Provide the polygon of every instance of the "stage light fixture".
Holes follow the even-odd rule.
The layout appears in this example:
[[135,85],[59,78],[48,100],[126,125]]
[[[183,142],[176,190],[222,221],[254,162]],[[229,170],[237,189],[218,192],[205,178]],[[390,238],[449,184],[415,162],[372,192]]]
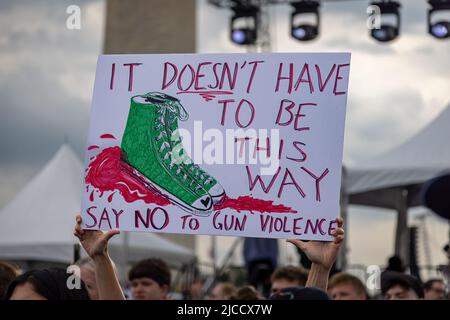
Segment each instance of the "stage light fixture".
[[427,19],[428,25],[428,33],[434,37],[440,39],[445,39],[450,37],[450,18],[446,20],[439,20],[432,22],[433,15],[447,11],[450,17],[450,4],[450,0],[429,0],[430,7],[428,11],[428,15]]
[[[319,34],[320,17],[319,13],[319,9],[320,5],[318,1],[303,0],[305,1],[300,1],[291,3],[294,9],[291,15],[291,36],[296,39],[300,41],[309,41],[315,39]],[[304,19],[307,15],[311,16],[315,19],[315,23],[307,23]]]
[[258,18],[259,12],[259,8],[255,6],[238,4],[234,7],[232,7],[233,13],[230,24],[230,33],[231,41],[236,44],[241,45],[252,45],[256,43],[257,38]]
[[[401,22],[399,9],[401,5],[395,1],[382,1],[380,2],[373,2],[369,5],[373,6],[377,6],[379,8],[380,18],[380,25],[370,30],[371,37],[380,42],[387,42],[391,41],[395,39],[399,36],[400,30],[400,22]],[[392,22],[382,21],[393,17],[394,21]]]

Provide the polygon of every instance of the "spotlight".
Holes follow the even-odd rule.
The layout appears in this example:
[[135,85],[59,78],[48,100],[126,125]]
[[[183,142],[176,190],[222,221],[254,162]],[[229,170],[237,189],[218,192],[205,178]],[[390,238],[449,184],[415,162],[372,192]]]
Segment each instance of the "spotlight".
[[442,20],[437,21],[433,23],[432,21],[432,17],[435,13],[440,12],[447,10],[450,10],[450,0],[428,0],[431,7],[428,11],[428,33],[434,37],[440,39],[450,38],[450,21]]
[[[400,29],[400,15],[399,11],[400,5],[397,1],[382,1],[380,2],[373,2],[369,5],[373,6],[377,6],[379,8],[380,18],[380,24],[378,28],[371,29],[371,37],[380,42],[388,42],[393,40],[398,37]],[[381,21],[386,19],[384,18],[391,18],[392,16],[395,20],[391,23],[385,22]]]
[[230,33],[231,41],[239,45],[251,45],[256,43],[257,37],[258,18],[259,12],[259,8],[255,6],[238,4],[232,8],[234,13],[231,19],[230,28]]
[[[294,9],[291,15],[291,36],[296,39],[300,41],[309,41],[314,39],[318,36],[319,32],[319,22],[320,24],[319,7],[320,5],[318,1],[313,1],[306,0],[302,1],[296,2],[291,3]],[[302,18],[307,15],[314,16],[315,23],[306,23],[306,21],[298,21]]]

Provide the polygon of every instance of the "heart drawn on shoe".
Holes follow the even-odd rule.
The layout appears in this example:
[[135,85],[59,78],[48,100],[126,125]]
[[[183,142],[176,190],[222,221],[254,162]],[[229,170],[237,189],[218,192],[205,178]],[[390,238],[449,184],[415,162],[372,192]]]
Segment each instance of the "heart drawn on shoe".
[[200,200],[202,204],[206,207],[208,207],[210,200],[210,198],[207,198],[203,200]]

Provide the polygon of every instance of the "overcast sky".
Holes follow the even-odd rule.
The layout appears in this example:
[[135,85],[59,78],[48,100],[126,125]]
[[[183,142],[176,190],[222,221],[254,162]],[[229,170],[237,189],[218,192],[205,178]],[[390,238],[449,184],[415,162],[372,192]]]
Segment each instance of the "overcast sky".
[[[0,0],[0,208],[8,203],[51,157],[65,139],[82,158],[88,126],[90,103],[97,56],[102,49],[105,3],[101,1]],[[426,34],[426,0],[409,0],[403,1],[401,38],[390,44],[380,44],[371,39],[366,28],[366,1],[328,2],[322,5],[322,25],[320,39],[308,44],[293,41],[289,35],[289,8],[286,4],[270,9],[272,50],[279,52],[312,51],[351,51],[352,59],[344,154],[345,163],[356,164],[393,147],[421,129],[449,103],[450,41],[439,41]],[[394,213],[387,211],[353,208],[350,215],[349,228],[351,253],[349,259],[354,263],[383,263],[393,247]],[[198,52],[244,52],[245,50],[229,42],[228,27],[230,12],[210,6],[203,0],[198,0],[197,14],[198,29],[197,36]],[[433,263],[444,261],[440,249],[447,236],[447,225],[433,217],[429,223],[432,233],[433,251]],[[66,8],[72,4],[80,5],[82,15],[81,30],[67,30],[66,25]]]

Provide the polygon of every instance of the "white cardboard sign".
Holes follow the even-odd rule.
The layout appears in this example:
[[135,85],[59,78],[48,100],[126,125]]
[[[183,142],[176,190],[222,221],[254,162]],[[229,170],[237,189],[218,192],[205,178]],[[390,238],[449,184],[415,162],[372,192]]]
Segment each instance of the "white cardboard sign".
[[350,53],[279,53],[275,54],[207,54],[103,55],[98,58],[85,163],[85,181],[82,206],[83,227],[87,229],[103,229],[118,228],[122,230],[194,234],[226,235],[271,238],[289,238],[331,240],[330,232],[335,229],[339,206],[344,127],[350,60]]

